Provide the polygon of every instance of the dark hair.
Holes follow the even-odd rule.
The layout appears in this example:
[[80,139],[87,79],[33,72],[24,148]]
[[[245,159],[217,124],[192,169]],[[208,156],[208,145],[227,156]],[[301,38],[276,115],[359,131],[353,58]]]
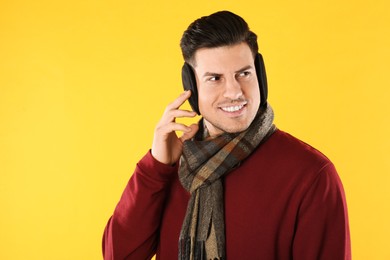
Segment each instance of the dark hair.
[[212,48],[238,44],[242,42],[246,42],[250,48],[254,57],[258,52],[257,35],[250,30],[248,25],[243,18],[229,11],[220,11],[207,16],[202,17],[194,21],[183,34],[180,44],[184,60],[188,63],[195,65],[194,55],[197,50],[201,48]]

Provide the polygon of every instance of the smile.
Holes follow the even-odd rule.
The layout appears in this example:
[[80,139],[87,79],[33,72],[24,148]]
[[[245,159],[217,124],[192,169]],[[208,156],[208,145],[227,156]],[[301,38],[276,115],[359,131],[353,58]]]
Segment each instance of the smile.
[[235,105],[237,106],[222,107],[221,108],[223,111],[228,112],[235,112],[240,110],[246,105]]

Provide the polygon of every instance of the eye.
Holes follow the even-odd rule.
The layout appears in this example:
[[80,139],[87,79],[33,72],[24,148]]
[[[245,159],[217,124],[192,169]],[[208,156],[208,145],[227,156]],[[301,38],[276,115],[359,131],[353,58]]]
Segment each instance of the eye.
[[219,76],[211,76],[213,77],[209,77],[208,80],[209,81],[215,82],[220,80],[221,77]]
[[252,74],[251,73],[250,71],[242,71],[244,72],[240,72],[238,75],[238,77],[248,77]]

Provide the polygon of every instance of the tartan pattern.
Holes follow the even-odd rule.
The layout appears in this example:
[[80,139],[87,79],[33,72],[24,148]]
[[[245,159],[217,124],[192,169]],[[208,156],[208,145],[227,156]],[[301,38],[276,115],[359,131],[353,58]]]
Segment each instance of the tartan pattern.
[[225,133],[217,137],[210,140],[203,140],[197,136],[204,136],[204,131],[202,119],[199,124],[200,129],[195,138],[184,142],[182,155],[180,159],[179,176],[181,183],[186,190],[191,193],[191,197],[189,201],[185,218],[183,223],[179,241],[179,260],[220,259],[225,259],[225,245],[223,191],[222,183],[220,178],[236,167],[277,129],[273,124],[274,113],[269,104],[265,109],[260,108],[258,113],[248,129],[240,133]]

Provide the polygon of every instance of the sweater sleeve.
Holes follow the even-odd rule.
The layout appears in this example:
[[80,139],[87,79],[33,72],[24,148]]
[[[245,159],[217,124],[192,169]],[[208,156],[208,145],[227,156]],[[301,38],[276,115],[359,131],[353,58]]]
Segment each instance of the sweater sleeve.
[[344,192],[341,181],[332,163],[329,163],[323,167],[308,190],[303,199],[298,215],[298,219],[296,227],[296,233],[293,244],[293,259],[298,259],[302,260],[309,259],[328,259],[339,260],[343,259],[347,260],[351,259],[350,237],[346,201]]
[[113,214],[106,225],[103,238],[103,254],[105,260],[121,259],[150,259],[155,253],[157,244],[159,228],[165,199],[172,177],[177,171],[177,167],[175,167],[163,164],[154,159],[149,151],[138,163],[134,173],[130,179]]

